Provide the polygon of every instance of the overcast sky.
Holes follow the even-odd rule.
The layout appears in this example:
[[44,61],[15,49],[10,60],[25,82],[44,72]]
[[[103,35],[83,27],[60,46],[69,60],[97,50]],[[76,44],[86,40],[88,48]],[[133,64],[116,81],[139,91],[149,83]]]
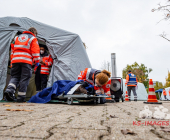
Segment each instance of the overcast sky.
[[[100,69],[103,61],[110,61],[111,57],[111,53],[116,53],[117,72],[118,76],[122,76],[122,72],[123,68],[125,68],[127,64],[131,64],[135,62],[145,64],[148,68],[152,68],[154,70],[148,76],[155,81],[159,81],[165,83],[165,79],[170,69],[170,42],[158,36],[164,31],[168,34],[170,33],[170,25],[167,21],[163,21],[157,24],[163,17],[163,13],[157,12],[151,12],[151,9],[156,8],[158,3],[164,3],[166,0],[28,0],[0,0],[0,17],[10,16],[21,17],[26,17],[75,33],[79,34],[81,38],[88,48],[87,49],[87,53],[93,68]],[[166,37],[170,37],[170,35]]]

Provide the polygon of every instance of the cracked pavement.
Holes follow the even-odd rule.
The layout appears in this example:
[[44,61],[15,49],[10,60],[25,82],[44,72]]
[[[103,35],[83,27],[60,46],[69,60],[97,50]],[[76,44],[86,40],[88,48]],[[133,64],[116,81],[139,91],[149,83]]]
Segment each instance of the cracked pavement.
[[[63,103],[49,104],[18,103],[0,103],[0,140],[28,140],[32,139],[37,140],[55,140],[59,139],[66,140],[126,140],[170,140],[170,133],[161,131],[160,126],[156,125],[147,125],[143,124],[139,125],[134,125],[133,122],[141,121],[141,123],[145,123],[145,121],[155,121],[157,122],[161,120],[149,119],[139,119],[138,116],[140,111],[143,110],[144,105],[143,101],[136,102],[132,101],[130,102],[108,103],[104,104],[92,105],[94,104],[86,105],[80,105],[75,103],[74,105],[68,105]],[[124,129],[128,129],[136,133],[136,135],[125,135],[120,132]],[[170,114],[170,101],[164,101],[162,105],[169,109],[168,113]],[[147,104],[153,113],[155,107],[160,105],[155,104]],[[31,111],[8,111],[5,109],[18,109],[33,110]],[[114,114],[117,118],[110,117],[110,115],[114,116]],[[169,121],[170,124],[170,120],[165,120]],[[9,105],[11,106],[4,106]]]

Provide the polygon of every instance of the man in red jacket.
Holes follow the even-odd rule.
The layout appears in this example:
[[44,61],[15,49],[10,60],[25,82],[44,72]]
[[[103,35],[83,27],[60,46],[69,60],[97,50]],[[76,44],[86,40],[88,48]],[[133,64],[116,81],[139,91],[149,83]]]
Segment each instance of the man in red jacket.
[[18,96],[17,98],[17,102],[24,102],[25,100],[26,93],[28,84],[29,84],[29,81],[32,75],[32,62],[33,64],[32,58],[34,58],[35,62],[35,63],[39,63],[40,57],[39,55],[40,51],[38,43],[36,36],[37,35],[37,31],[34,27],[30,27],[32,28],[29,28],[29,31],[25,31],[20,35],[15,37],[14,41],[15,41],[11,54],[11,58],[12,58],[11,62],[12,66],[11,71],[11,78],[6,90],[5,89],[4,98],[8,101],[14,101],[15,99],[15,92],[17,87],[19,86]]
[[49,56],[45,49],[45,46],[41,45],[40,48],[40,62],[38,67],[36,68],[35,66],[34,71],[36,75],[35,76],[36,92],[38,92],[44,89],[45,87],[46,89],[47,83],[47,78],[49,74],[49,70],[53,63],[53,60],[50,54]]

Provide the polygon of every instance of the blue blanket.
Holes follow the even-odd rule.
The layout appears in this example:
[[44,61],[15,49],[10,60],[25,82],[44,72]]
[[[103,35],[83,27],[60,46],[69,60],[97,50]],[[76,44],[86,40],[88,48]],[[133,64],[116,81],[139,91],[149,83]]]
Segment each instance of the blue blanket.
[[82,80],[75,81],[65,80],[61,80],[54,82],[53,86],[48,88],[43,89],[42,91],[31,97],[31,99],[27,102],[38,103],[46,103],[50,101],[52,96],[52,95],[56,95],[57,96],[63,93],[64,92],[65,92],[65,96],[69,91],[72,87],[73,87],[78,83],[82,81]]

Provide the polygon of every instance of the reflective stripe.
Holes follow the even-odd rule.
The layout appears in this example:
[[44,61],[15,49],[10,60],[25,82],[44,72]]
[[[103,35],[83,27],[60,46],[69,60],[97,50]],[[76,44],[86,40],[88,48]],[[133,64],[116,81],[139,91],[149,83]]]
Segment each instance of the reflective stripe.
[[40,60],[40,57],[36,58],[34,58],[35,61]]
[[32,56],[40,56],[40,54],[38,53],[32,53]]
[[26,92],[18,92],[18,95],[26,95]]
[[15,88],[16,90],[16,85],[12,83],[11,83],[7,86],[11,86]]
[[91,68],[88,68],[88,70],[86,74],[86,79],[89,79],[89,75],[90,75]]
[[41,70],[41,72],[45,72],[49,73],[49,71]]
[[30,48],[30,46],[29,45],[25,46],[27,45],[14,45],[14,48],[18,47],[23,48],[31,49]]
[[32,57],[29,53],[23,52],[15,52],[14,55],[27,55],[31,57]]
[[130,75],[130,78],[132,78],[136,79],[136,77],[131,77]]
[[14,60],[19,60],[23,59],[24,60],[31,61],[32,63],[32,59],[25,57],[15,57],[11,60],[13,61]]
[[33,35],[28,42],[29,47],[32,41],[35,37]]
[[14,39],[15,42],[17,37],[18,37],[17,35]]
[[42,67],[41,65],[41,69],[45,69],[49,70],[50,69],[46,67]]
[[90,82],[93,86],[94,84],[93,80],[90,80],[89,77],[91,69],[92,68],[88,68],[88,70],[86,74],[86,81]]

